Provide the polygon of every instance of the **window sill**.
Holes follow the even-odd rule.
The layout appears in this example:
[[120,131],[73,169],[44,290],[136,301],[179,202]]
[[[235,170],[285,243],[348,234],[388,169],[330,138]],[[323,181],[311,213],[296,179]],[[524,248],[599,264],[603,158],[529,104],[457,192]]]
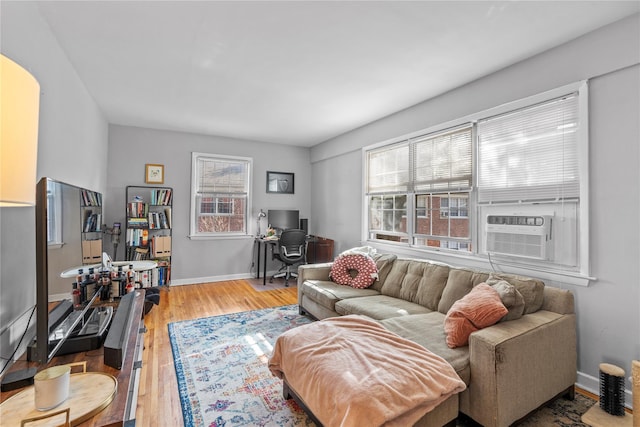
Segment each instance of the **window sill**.
[[231,234],[227,235],[190,235],[187,237],[191,240],[227,240],[248,239],[254,239],[255,236],[251,235],[243,234]]
[[406,257],[433,260],[455,266],[480,269],[484,271],[515,274],[537,278],[552,286],[572,285],[586,287],[597,279],[576,271],[564,271],[535,266],[521,265],[503,259],[490,261],[485,257],[457,253],[445,250],[432,250],[420,249],[398,244],[381,243],[377,241],[365,241],[364,243],[382,251]]

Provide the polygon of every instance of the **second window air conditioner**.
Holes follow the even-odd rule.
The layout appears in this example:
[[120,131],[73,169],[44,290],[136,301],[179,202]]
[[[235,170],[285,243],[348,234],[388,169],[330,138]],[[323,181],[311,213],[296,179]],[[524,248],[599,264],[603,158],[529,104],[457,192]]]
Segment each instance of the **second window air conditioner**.
[[486,223],[486,252],[490,254],[496,254],[528,258],[539,260],[551,260],[553,255],[552,232],[552,216],[510,215],[488,215]]

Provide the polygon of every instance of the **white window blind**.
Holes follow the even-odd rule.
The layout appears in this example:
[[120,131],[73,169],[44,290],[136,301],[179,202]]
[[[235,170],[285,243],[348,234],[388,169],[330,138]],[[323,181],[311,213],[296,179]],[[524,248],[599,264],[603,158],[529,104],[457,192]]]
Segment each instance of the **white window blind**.
[[404,192],[408,191],[409,185],[409,147],[407,143],[403,144],[371,151],[367,152],[367,193],[377,193]]
[[192,167],[192,212],[191,235],[244,234],[248,231],[247,222],[249,205],[250,187],[251,159],[247,158],[220,156],[193,152]]
[[478,199],[480,203],[578,199],[580,190],[578,156],[578,94],[572,94],[567,96],[483,120],[478,122]]
[[413,184],[415,192],[436,191],[466,190],[471,188],[472,178],[472,133],[471,126],[436,135],[427,135],[413,140]]
[[197,193],[202,194],[235,195],[241,194],[245,196],[248,192],[248,162],[225,159],[199,157],[197,160]]

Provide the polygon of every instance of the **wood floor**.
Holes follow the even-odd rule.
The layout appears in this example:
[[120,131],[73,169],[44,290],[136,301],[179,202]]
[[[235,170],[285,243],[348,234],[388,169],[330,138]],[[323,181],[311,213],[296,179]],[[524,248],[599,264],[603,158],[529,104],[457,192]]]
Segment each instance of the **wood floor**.
[[172,322],[270,307],[293,304],[297,303],[297,287],[292,287],[258,292],[243,280],[179,286],[161,289],[161,302],[148,313],[144,322],[147,329],[144,340],[143,365],[142,365],[136,416],[136,424],[142,426],[183,426],[183,421],[175,371],[168,333],[168,324]]

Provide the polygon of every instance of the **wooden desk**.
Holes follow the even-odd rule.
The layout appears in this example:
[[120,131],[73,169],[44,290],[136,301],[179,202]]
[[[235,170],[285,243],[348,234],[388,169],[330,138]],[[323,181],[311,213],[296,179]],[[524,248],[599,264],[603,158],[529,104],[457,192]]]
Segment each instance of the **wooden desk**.
[[256,278],[260,277],[261,252],[264,251],[263,258],[263,285],[266,286],[267,266],[267,252],[270,245],[272,249],[277,244],[278,240],[259,237],[255,237],[254,244],[257,248],[257,253],[255,258],[257,261],[256,274]]
[[[306,258],[306,262],[311,264],[329,262],[333,261],[334,240],[322,237],[310,235],[307,239]],[[273,246],[277,245],[278,239],[272,239],[256,237],[254,243],[256,250],[254,257],[256,265],[256,278],[260,278],[261,255],[262,255],[263,273],[263,285],[266,285],[267,267],[267,254],[269,246],[273,250]]]
[[[124,426],[127,421],[135,419],[136,404],[138,385],[142,356],[144,327],[142,318],[144,305],[144,292],[138,291],[133,306],[133,319],[137,320],[130,323],[128,330],[128,339],[126,353],[121,371],[104,364],[104,347],[95,350],[66,355],[53,358],[51,362],[45,366],[39,366],[35,363],[24,360],[19,360],[11,367],[11,371],[32,367],[36,367],[40,370],[53,366],[75,362],[87,361],[87,372],[103,372],[111,375],[117,379],[117,390],[113,401],[104,409],[94,417],[79,425],[85,427]],[[2,402],[21,391],[20,389],[1,393],[0,398]]]

